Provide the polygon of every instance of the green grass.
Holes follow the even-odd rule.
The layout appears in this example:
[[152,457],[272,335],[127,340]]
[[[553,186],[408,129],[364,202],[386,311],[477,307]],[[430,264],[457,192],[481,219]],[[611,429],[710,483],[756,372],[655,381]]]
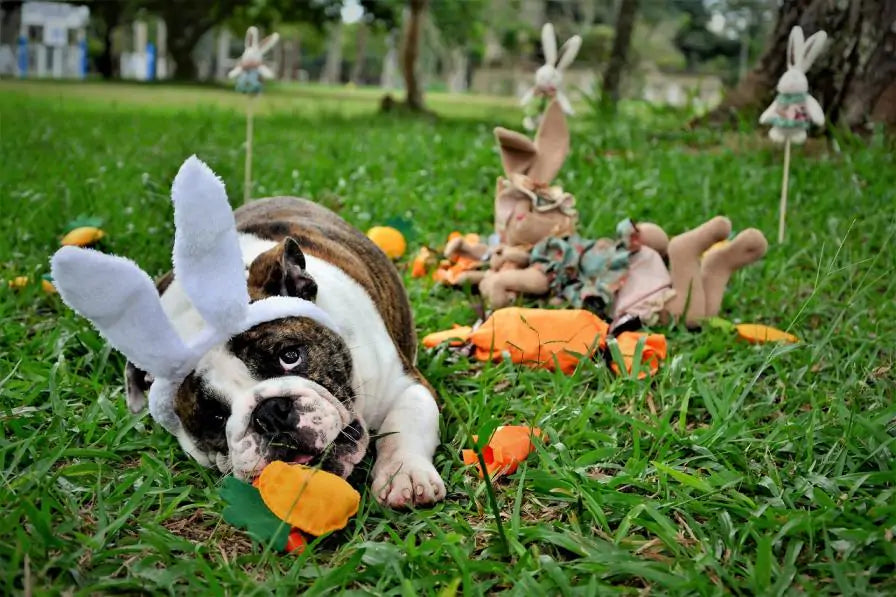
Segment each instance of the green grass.
[[[299,558],[259,550],[221,520],[220,473],[199,468],[145,415],[129,414],[121,391],[122,356],[110,351],[88,324],[35,286],[16,293],[0,287],[0,571],[0,593],[71,594],[124,593],[233,594],[478,594],[502,591],[528,595],[623,593],[693,594],[896,593],[896,368],[896,259],[894,255],[896,160],[893,145],[876,137],[866,142],[839,139],[839,151],[794,150],[788,240],[732,280],[722,315],[787,328],[804,340],[792,347],[746,345],[717,330],[666,330],[671,356],[653,382],[614,377],[601,362],[585,363],[572,377],[505,364],[481,365],[442,351],[421,354],[421,369],[441,394],[443,443],[435,459],[449,489],[448,500],[429,510],[402,513],[382,509],[364,491],[361,509],[343,533],[327,538]],[[12,84],[0,82],[0,278],[44,273],[66,222],[81,214],[104,217],[108,250],[130,256],[152,274],[167,270],[171,239],[170,180],[185,157],[196,152],[224,178],[232,198],[241,197],[243,125],[240,98],[215,90],[128,86]],[[491,133],[493,125],[518,126],[519,110],[478,99],[438,98],[464,109],[437,122],[357,116],[374,110],[375,97],[344,93],[356,107],[343,111],[310,92],[283,89],[262,100],[276,104],[256,121],[256,195],[297,194],[323,202],[363,229],[397,215],[414,218],[413,245],[440,243],[452,229],[488,232],[498,162]],[[577,197],[585,235],[610,235],[622,216],[657,221],[674,234],[719,212],[729,215],[738,229],[754,226],[775,237],[781,155],[752,132],[720,138],[715,130],[681,132],[649,118],[595,121],[582,114],[574,120],[573,149],[561,180]],[[509,545],[502,545],[484,484],[460,463],[459,450],[493,423],[531,423],[543,428],[552,440],[494,490]],[[407,278],[420,334],[476,318],[466,295]]]

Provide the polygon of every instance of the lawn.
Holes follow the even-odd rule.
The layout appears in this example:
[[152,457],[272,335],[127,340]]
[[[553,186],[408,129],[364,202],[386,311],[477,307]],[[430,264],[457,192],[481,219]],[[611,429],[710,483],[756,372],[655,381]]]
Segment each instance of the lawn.
[[[441,394],[443,419],[436,465],[448,485],[448,500],[427,511],[384,511],[362,490],[362,509],[343,532],[326,538],[299,556],[282,556],[256,547],[221,520],[220,474],[188,461],[172,438],[145,414],[129,414],[122,394],[122,356],[111,351],[86,322],[34,285],[17,292],[0,287],[0,570],[0,594],[33,593],[325,594],[473,595],[503,591],[529,595],[672,593],[687,594],[895,593],[896,589],[896,318],[892,318],[896,293],[896,151],[882,136],[795,149],[786,244],[775,244],[781,154],[755,132],[683,131],[676,116],[643,114],[603,120],[582,109],[573,124],[573,151],[562,173],[563,186],[577,195],[585,235],[610,235],[623,216],[658,222],[674,234],[722,212],[739,228],[757,226],[772,240],[767,258],[734,277],[723,305],[723,317],[787,328],[803,340],[794,346],[748,345],[717,329],[666,329],[670,357],[653,381],[616,378],[602,362],[584,362],[572,377],[505,364],[480,365],[441,350],[420,354],[421,369]],[[195,152],[224,178],[232,198],[242,197],[243,126],[239,97],[221,90],[148,86],[48,85],[4,82],[0,84],[0,278],[43,274],[67,222],[81,214],[104,218],[108,250],[131,257],[152,274],[167,270],[173,229],[168,187],[182,160]],[[255,125],[257,195],[300,194],[329,206],[362,229],[400,215],[415,221],[410,245],[439,244],[453,229],[488,232],[498,160],[491,131],[496,123],[516,128],[521,114],[508,102],[441,96],[433,104],[449,115],[434,122],[374,116],[375,94],[338,92],[352,108],[330,103],[328,92],[279,88]],[[515,475],[495,483],[499,519],[489,504],[487,486],[460,463],[459,451],[494,422],[538,424],[550,438]],[[405,276],[419,334],[475,320],[472,297]]]

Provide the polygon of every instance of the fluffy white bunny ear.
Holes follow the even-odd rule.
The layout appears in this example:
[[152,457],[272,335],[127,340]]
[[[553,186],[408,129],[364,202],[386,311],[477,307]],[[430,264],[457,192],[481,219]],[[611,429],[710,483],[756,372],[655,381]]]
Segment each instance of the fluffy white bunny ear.
[[245,318],[249,300],[244,267],[233,213],[228,202],[223,182],[197,157],[191,156],[182,165],[172,184],[172,199],[174,203],[175,235],[173,258],[175,274],[194,307],[214,330],[230,332]]
[[104,337],[138,367],[156,377],[175,377],[183,363],[193,360],[193,353],[181,340],[163,311],[157,290],[149,276],[128,259],[76,247],[62,247],[51,259],[51,274],[63,300],[77,312],[90,321]]
[[264,38],[261,42],[259,50],[263,55],[268,51],[275,46],[279,39],[279,33],[274,33]]
[[258,46],[258,37],[259,39],[258,29],[254,26],[250,26],[247,30],[245,41],[245,48],[250,48]]
[[551,23],[545,23],[542,29],[542,45],[546,64],[553,66],[556,64],[557,58],[557,49],[555,32]]
[[804,42],[804,35],[801,26],[794,26],[791,31],[788,42],[787,55],[787,64],[788,68],[795,68],[799,63],[803,52]]
[[827,35],[825,31],[819,30],[808,38],[804,43],[802,55],[797,57],[799,68],[806,73],[823,50],[827,40]]
[[560,57],[557,66],[557,70],[563,70],[571,64],[575,58],[582,44],[582,39],[579,35],[575,35],[564,43],[560,50]]

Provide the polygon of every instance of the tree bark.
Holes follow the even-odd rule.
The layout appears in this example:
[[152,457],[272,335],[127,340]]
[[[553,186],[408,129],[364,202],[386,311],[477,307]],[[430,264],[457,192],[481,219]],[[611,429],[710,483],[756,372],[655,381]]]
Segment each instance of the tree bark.
[[616,28],[610,57],[604,74],[602,87],[605,100],[614,105],[618,101],[620,93],[619,89],[623,70],[626,66],[633,28],[638,8],[638,0],[621,0],[619,6],[616,22]]
[[341,77],[342,55],[342,21],[341,20],[330,25],[328,37],[326,57],[325,63],[319,79],[321,83],[334,85],[340,83]]
[[733,120],[739,117],[752,119],[773,100],[778,79],[786,70],[786,50],[790,32],[794,25],[802,26],[807,36],[822,28],[828,33],[828,46],[808,74],[810,92],[821,104],[829,121],[854,129],[863,127],[883,95],[896,78],[896,3],[891,0],[853,0],[849,2],[831,2],[827,0],[786,0],[779,6],[776,24],[765,50],[759,61],[726,96],[722,104],[700,121],[717,123]]
[[423,16],[428,0],[409,0],[409,11],[403,43],[401,63],[406,89],[406,95],[405,104],[411,109],[417,111],[424,111],[423,95],[417,75],[417,61],[419,56],[420,34]]
[[96,11],[97,16],[103,21],[104,28],[102,36],[103,42],[102,51],[97,60],[97,70],[104,79],[111,79],[116,76],[117,70],[113,52],[113,34],[114,30],[119,24],[122,18],[123,11],[121,2],[109,2],[107,3],[100,3],[91,6],[91,9]]
[[363,77],[366,58],[366,54],[368,34],[368,28],[366,24],[362,22],[358,24],[356,36],[356,49],[354,62],[349,80],[356,85],[361,85],[363,82]]

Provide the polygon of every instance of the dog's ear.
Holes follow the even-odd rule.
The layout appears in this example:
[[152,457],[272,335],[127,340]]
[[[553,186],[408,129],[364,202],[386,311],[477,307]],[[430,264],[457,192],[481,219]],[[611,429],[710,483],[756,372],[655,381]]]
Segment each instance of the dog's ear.
[[152,383],[152,376],[144,371],[138,368],[132,363],[128,361],[125,368],[125,379],[126,401],[131,412],[136,413],[140,412],[145,406],[147,401],[146,394]]
[[290,296],[312,301],[316,299],[317,285],[313,278],[307,273],[305,257],[298,242],[293,237],[287,237],[277,246],[259,255],[250,266],[248,284],[251,300],[258,300],[272,296]]

